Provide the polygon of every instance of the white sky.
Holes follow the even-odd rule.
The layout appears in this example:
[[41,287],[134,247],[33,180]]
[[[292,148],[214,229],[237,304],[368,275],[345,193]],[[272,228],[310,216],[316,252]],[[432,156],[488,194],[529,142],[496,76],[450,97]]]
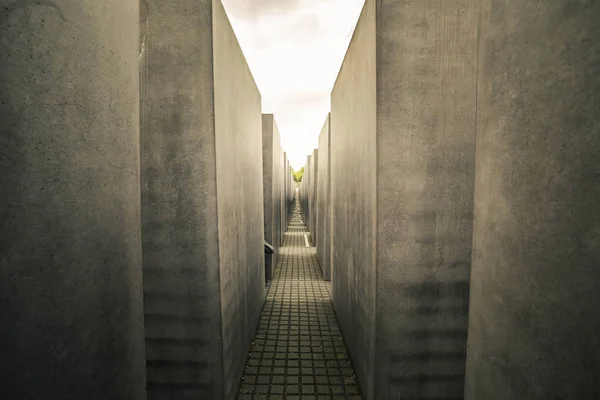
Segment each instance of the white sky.
[[364,0],[222,0],[243,52],[262,96],[263,113],[273,113],[280,131],[282,148],[288,153],[293,168],[297,170],[305,164],[306,158],[318,144],[318,136],[330,107],[330,94],[362,7]]

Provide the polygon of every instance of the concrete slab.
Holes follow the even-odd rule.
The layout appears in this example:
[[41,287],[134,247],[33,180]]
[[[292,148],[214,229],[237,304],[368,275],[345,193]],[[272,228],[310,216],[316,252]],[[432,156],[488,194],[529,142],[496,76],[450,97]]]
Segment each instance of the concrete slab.
[[330,157],[330,115],[328,115],[321,131],[319,138],[319,155],[317,168],[318,172],[318,181],[316,190],[317,194],[316,206],[317,216],[317,221],[315,230],[317,233],[316,243],[317,251],[317,256],[324,276],[326,280],[331,280],[330,269],[330,264],[331,238],[330,234],[331,224],[331,205],[330,201],[331,197],[330,165],[329,161]]
[[201,398],[230,399],[236,391],[264,299],[264,278],[261,98],[221,3],[215,0],[166,2],[151,0],[149,4],[149,37],[145,102],[149,121],[142,132],[142,190],[145,304],[148,381],[148,399],[183,396]]
[[332,94],[331,139],[332,221],[332,272],[334,301],[366,399],[435,398],[460,398],[463,394],[473,205],[476,91],[476,52],[477,0],[463,0],[451,3],[396,1],[378,2],[367,0]]
[[[276,264],[279,254],[279,249],[282,238],[282,221],[284,217],[282,213],[283,197],[283,177],[284,171],[283,160],[284,156],[280,144],[280,135],[273,114],[262,114],[262,146],[263,168],[263,187],[264,209],[264,224],[265,240],[273,246],[275,250],[273,257],[267,258],[267,264],[266,271],[271,272]],[[266,279],[271,280],[273,275],[267,274]]]
[[600,131],[600,63],[599,26],[600,2],[557,1],[534,4],[524,1],[485,1],[481,2],[475,214],[467,368],[465,399],[591,399],[600,397],[600,348],[598,308],[600,301],[600,189],[599,179]]
[[144,398],[145,385],[140,212],[138,37],[139,8],[136,0],[108,0],[104,2],[30,2],[1,0],[0,5],[0,126],[0,322],[0,399],[104,399],[127,400]]
[[376,44],[375,1],[367,0],[361,14],[331,95],[331,193],[332,199],[331,264],[332,298],[364,398],[369,400],[374,399],[375,362],[375,332],[376,312],[375,301],[377,293],[376,270],[377,249],[376,245],[377,223],[376,184],[377,180],[376,103]]
[[317,229],[317,210],[318,184],[319,178],[318,171],[319,153],[318,149],[315,149],[312,155],[310,167],[310,174],[311,178],[309,192],[309,218],[310,230],[313,244],[317,245],[316,244],[317,236],[318,236]]

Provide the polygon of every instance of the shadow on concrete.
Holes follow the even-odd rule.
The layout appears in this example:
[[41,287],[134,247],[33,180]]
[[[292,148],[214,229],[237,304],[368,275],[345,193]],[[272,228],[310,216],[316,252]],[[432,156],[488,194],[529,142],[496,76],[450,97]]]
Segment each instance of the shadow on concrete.
[[415,321],[415,329],[395,332],[395,336],[399,342],[403,342],[403,351],[389,355],[389,374],[387,378],[389,387],[388,399],[417,400],[463,400],[462,394],[464,389],[467,329],[469,281],[452,281],[443,283],[426,282],[407,286],[404,290],[405,294],[420,305],[401,310],[401,314],[408,319]]

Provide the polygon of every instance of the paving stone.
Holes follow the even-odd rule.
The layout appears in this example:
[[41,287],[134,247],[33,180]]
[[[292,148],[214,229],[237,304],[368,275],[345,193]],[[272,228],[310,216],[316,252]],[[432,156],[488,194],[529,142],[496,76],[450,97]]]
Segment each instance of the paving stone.
[[331,301],[331,282],[324,281],[314,247],[305,247],[303,234],[308,232],[301,220],[298,201],[286,233],[278,263],[275,269],[248,359],[237,399],[299,400],[344,399],[361,400],[355,376]]

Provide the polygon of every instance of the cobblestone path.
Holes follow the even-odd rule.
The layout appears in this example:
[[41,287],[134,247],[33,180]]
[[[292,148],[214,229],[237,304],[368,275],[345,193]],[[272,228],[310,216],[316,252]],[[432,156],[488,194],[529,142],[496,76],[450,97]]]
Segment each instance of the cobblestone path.
[[301,219],[299,206],[296,200],[296,206],[286,234],[271,284],[268,289],[266,299],[238,395],[238,400],[247,399],[260,400],[293,399],[313,400],[330,399],[340,400],[345,399],[360,400],[359,391],[341,332],[334,311],[330,293],[330,282],[324,281],[316,255],[315,247],[306,247],[304,235],[308,233]]

